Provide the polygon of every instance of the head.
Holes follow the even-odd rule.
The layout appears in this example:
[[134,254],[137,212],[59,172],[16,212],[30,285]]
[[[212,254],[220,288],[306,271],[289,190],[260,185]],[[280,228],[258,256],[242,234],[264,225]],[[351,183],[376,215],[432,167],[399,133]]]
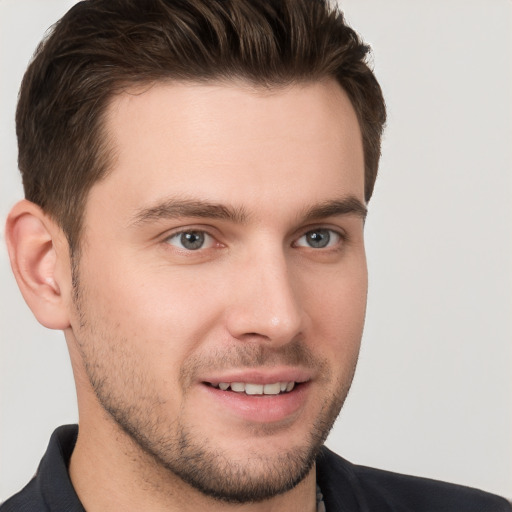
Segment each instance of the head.
[[364,319],[366,296],[366,270],[363,237],[364,214],[375,184],[385,110],[380,89],[366,61],[368,49],[344,22],[342,14],[322,1],[178,1],[92,0],[79,3],[60,20],[38,50],[23,80],[17,114],[20,165],[27,199],[35,206],[14,208],[7,225],[12,264],[25,297],[42,324],[65,331],[77,383],[81,427],[85,433],[115,427],[132,449],[130,458],[176,483],[176,479],[215,499],[239,502],[264,500],[289,490],[305,478],[344,401],[354,373]]

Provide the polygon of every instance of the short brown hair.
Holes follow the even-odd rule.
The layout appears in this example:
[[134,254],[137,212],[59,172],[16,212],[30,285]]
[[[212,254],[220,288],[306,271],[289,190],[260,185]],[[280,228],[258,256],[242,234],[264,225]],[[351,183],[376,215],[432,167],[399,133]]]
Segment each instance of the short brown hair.
[[365,163],[365,200],[369,200],[372,194],[379,161],[381,137],[386,115],[381,89],[367,62],[369,49],[345,22],[342,13],[323,0],[84,0],[71,8],[39,46],[22,82],[16,117],[20,167],[26,198],[37,204],[60,224],[67,237],[72,251],[77,248],[87,194],[94,183],[109,171],[108,145],[103,130],[103,119],[109,100],[127,86],[169,79],[198,81],[241,79],[267,88],[334,77],[348,94],[358,116],[362,134]]

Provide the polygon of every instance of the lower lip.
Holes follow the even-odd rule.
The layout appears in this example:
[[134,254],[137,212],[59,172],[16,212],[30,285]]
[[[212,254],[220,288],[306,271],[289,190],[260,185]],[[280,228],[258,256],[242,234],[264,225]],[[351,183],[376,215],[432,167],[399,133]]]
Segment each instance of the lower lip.
[[239,393],[231,391],[224,391],[206,384],[201,385],[209,397],[213,400],[224,409],[245,420],[258,423],[271,423],[291,419],[298,414],[305,404],[310,383],[306,382],[297,386],[290,392],[277,395],[248,395],[244,393]]

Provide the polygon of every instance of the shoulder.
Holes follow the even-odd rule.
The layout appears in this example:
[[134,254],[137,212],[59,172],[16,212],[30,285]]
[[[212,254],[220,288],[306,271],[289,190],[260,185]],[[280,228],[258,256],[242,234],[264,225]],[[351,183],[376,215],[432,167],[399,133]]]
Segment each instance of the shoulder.
[[68,463],[76,441],[79,428],[75,425],[68,425],[57,428],[51,437],[47,450],[40,463],[34,478],[19,492],[0,505],[0,512],[48,512],[52,511],[85,512],[72,486],[67,469]]
[[353,499],[359,506],[353,510],[374,510],[396,512],[465,512],[512,512],[512,506],[503,498],[472,488],[429,479],[410,476],[352,464],[325,448],[317,461],[320,486],[325,495],[329,495],[335,504],[341,493],[346,501],[346,490],[341,491],[339,487],[350,487]]
[[410,476],[379,470],[362,466],[354,466],[354,471],[366,495],[377,503],[383,499],[390,503],[399,504],[407,510],[422,511],[428,512],[434,510],[441,512],[451,512],[455,511],[466,512],[511,512],[512,508],[506,500],[500,497],[472,488],[429,479]]
[[49,510],[46,506],[42,495],[37,488],[36,478],[34,477],[21,491],[14,495],[3,503],[0,504],[0,512],[48,512]]

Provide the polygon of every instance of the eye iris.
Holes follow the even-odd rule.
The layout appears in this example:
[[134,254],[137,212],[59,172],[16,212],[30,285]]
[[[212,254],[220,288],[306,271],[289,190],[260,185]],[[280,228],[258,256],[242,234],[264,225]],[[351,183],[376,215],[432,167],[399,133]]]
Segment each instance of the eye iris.
[[198,232],[185,232],[187,233],[182,233],[180,237],[180,241],[183,247],[190,250],[196,250],[202,247],[204,243],[205,239],[204,233]]
[[315,231],[309,232],[306,236],[308,244],[312,247],[317,248],[324,248],[329,244],[330,240],[330,234],[328,230],[317,230]]

